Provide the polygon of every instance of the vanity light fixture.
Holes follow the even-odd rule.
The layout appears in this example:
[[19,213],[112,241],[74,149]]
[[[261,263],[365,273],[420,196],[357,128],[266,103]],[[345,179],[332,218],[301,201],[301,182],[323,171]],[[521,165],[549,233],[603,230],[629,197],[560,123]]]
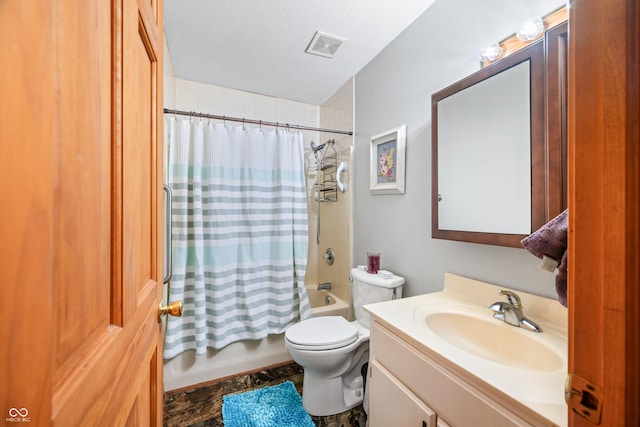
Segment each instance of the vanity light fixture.
[[535,39],[539,37],[542,33],[544,29],[544,25],[543,20],[539,17],[533,17],[528,19],[521,24],[516,32],[516,37],[521,41],[530,41]]
[[503,51],[499,43],[495,43],[483,48],[480,52],[479,57],[480,61],[485,62],[492,62],[499,58]]

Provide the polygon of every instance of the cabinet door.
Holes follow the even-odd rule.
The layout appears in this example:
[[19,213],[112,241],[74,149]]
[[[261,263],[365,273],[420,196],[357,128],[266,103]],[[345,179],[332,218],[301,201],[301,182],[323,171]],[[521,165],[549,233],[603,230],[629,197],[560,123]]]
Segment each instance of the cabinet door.
[[436,427],[437,418],[436,413],[416,396],[397,379],[375,360],[370,363],[369,408],[369,427],[403,426],[412,427]]

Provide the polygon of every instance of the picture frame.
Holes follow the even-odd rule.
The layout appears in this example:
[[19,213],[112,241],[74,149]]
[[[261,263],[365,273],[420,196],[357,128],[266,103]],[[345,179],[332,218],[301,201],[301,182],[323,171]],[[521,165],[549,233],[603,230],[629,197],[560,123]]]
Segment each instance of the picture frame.
[[379,134],[372,136],[370,142],[370,190],[372,194],[405,194],[405,170],[406,148],[406,123],[400,126]]

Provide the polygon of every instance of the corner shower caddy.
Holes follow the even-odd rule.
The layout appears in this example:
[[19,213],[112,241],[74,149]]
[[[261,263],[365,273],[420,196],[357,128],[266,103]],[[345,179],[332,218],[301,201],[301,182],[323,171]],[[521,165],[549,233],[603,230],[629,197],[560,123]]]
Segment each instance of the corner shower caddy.
[[338,185],[337,176],[337,153],[334,147],[335,140],[331,139],[324,144],[324,148],[321,153],[321,157],[316,164],[318,171],[318,176],[316,184],[315,200],[320,203],[323,202],[336,202],[337,200]]
[[317,203],[317,219],[316,244],[320,244],[320,206],[322,202],[337,202],[338,190],[344,193],[347,189],[347,183],[341,180],[341,174],[347,171],[347,162],[337,163],[337,153],[334,146],[336,141],[331,139],[317,147],[313,141],[310,142],[311,148],[315,157],[317,173],[315,188],[315,200]]

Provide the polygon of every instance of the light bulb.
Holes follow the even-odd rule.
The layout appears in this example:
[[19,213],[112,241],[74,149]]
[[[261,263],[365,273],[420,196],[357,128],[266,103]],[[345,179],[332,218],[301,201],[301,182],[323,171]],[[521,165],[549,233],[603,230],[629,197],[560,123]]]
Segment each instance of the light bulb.
[[519,40],[524,41],[529,41],[533,40],[537,38],[542,34],[544,27],[543,20],[539,17],[534,17],[528,19],[522,23],[516,32],[516,36]]
[[502,53],[502,49],[499,43],[494,43],[494,44],[487,46],[480,51],[479,57],[480,61],[485,62],[492,62],[499,58]]

